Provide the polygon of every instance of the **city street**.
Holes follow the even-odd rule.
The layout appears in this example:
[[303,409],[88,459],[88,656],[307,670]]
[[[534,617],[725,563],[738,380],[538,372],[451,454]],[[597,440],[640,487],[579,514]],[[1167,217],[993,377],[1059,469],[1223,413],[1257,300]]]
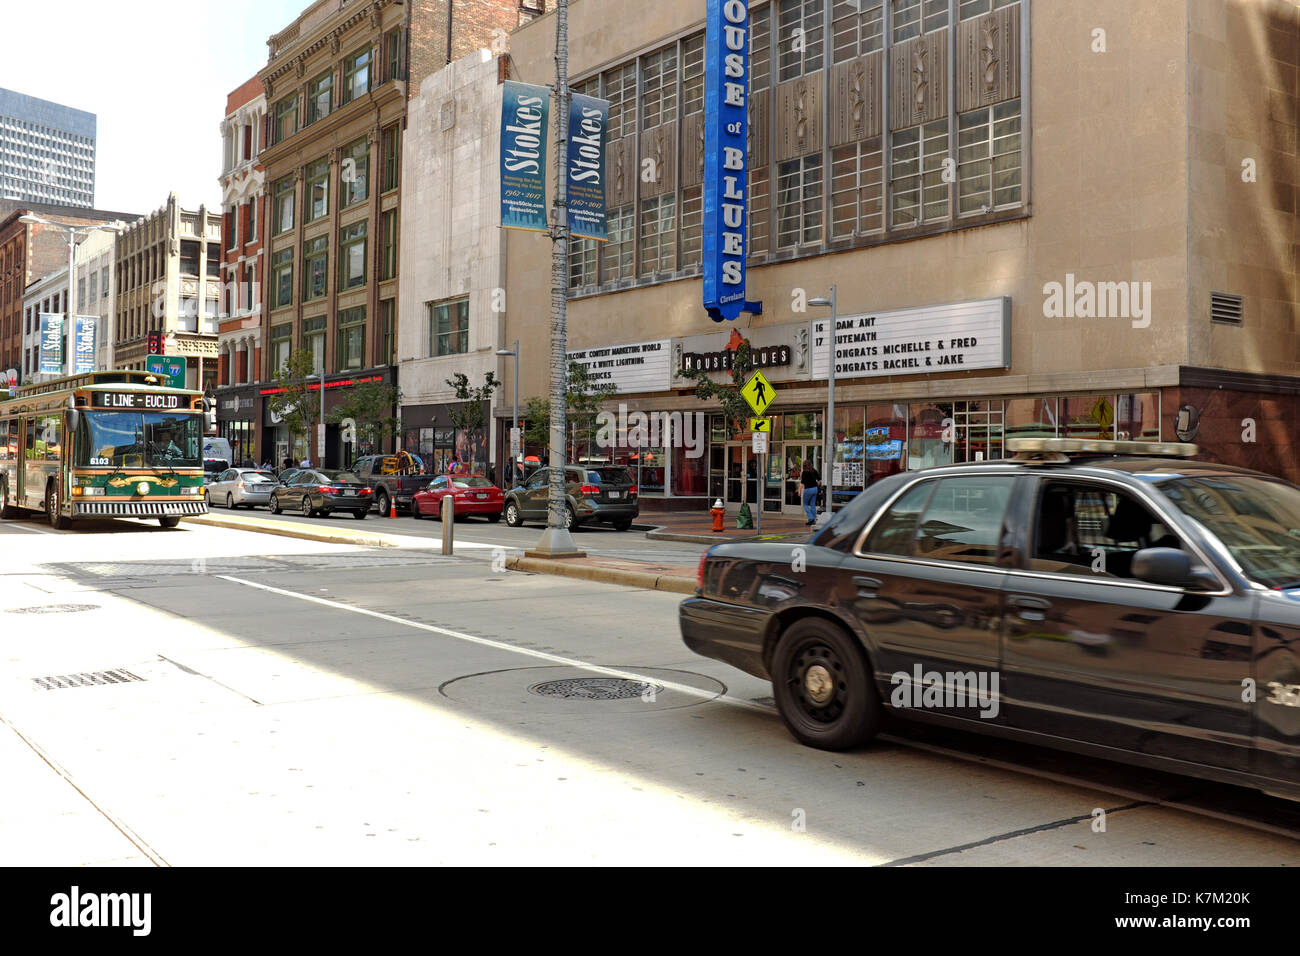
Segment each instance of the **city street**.
[[[175,532],[128,519],[61,533],[29,520],[0,524],[0,607],[5,627],[0,666],[0,756],[13,784],[0,789],[0,863],[34,865],[708,864],[1123,865],[1275,865],[1295,862],[1300,807],[1256,793],[958,734],[897,728],[868,749],[836,755],[798,746],[780,724],[767,684],[685,650],[675,621],[679,595],[492,569],[493,545],[528,546],[540,531],[473,524],[457,527],[464,539],[488,545],[442,558],[431,521],[429,548],[365,549],[183,523]],[[639,533],[580,532],[583,547],[644,553],[655,546]],[[114,682],[77,687],[51,677],[108,671]],[[700,547],[666,542],[664,549],[699,554]],[[389,533],[417,522],[373,522]]]

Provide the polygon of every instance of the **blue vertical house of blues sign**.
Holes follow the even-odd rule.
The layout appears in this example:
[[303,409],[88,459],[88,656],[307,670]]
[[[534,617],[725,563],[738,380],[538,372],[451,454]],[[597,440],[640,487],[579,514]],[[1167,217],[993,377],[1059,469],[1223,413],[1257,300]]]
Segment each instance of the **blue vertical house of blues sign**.
[[761,313],[761,304],[746,301],[745,271],[747,212],[747,129],[749,18],[746,0],[707,0],[705,68],[705,161],[703,192],[703,305],[713,321],[733,320],[743,311]]

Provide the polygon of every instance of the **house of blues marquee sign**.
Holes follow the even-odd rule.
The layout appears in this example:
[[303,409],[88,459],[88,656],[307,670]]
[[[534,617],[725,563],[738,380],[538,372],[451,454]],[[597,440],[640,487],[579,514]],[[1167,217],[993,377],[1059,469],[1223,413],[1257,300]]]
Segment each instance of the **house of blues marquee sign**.
[[745,0],[707,0],[705,70],[705,164],[703,190],[703,305],[713,321],[735,320],[741,311],[761,312],[761,305],[746,301],[745,280],[747,180],[746,176],[749,14]]

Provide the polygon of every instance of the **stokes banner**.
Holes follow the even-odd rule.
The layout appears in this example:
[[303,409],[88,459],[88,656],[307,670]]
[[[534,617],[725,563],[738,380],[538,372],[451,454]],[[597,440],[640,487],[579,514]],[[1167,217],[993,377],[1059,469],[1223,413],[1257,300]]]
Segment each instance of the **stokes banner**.
[[42,313],[40,319],[39,366],[40,374],[63,375],[64,316],[56,314]]
[[567,199],[569,214],[570,236],[607,241],[604,180],[605,164],[605,133],[610,102],[579,94],[572,94],[570,106],[568,152],[566,167]]
[[98,317],[77,315],[75,319],[75,374],[95,371],[96,326]]
[[549,90],[545,87],[506,80],[503,91],[501,138],[501,227],[548,232],[545,183],[547,120],[549,109]]

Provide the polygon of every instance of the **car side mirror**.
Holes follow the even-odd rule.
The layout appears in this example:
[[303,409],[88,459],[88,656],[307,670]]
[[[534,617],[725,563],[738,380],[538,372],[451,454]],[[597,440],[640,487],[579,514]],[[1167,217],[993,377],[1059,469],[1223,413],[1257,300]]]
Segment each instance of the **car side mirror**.
[[1152,583],[1181,587],[1218,588],[1219,581],[1203,567],[1193,566],[1191,556],[1185,551],[1175,548],[1158,547],[1139,550],[1133,557],[1131,567],[1132,574],[1137,578]]

